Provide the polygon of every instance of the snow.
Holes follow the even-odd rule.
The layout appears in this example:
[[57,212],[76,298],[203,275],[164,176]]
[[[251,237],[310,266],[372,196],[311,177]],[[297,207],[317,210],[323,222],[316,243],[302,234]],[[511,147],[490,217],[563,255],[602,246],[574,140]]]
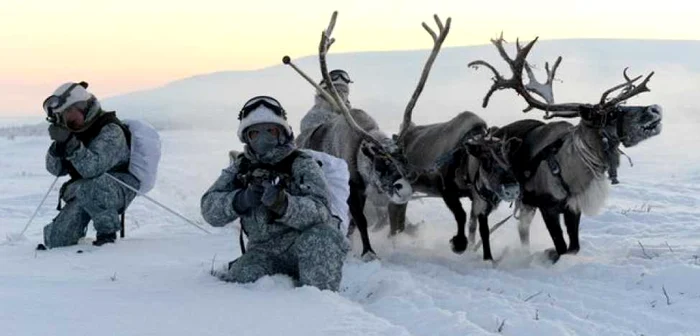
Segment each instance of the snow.
[[[685,144],[700,141],[694,124],[667,124],[661,136],[626,151],[636,160],[633,169],[624,163],[619,171],[622,184],[614,187],[602,214],[581,220],[582,251],[576,256],[564,256],[555,266],[544,261],[541,252],[552,244],[538,214],[532,227],[532,246],[528,252],[519,247],[515,222],[511,220],[493,235],[492,249],[499,262],[495,265],[481,261],[481,251],[456,255],[450,251],[448,241],[455,231],[454,219],[438,198],[411,202],[408,215],[418,226],[413,233],[389,239],[386,228],[370,232],[380,260],[364,263],[352,255],[346,263],[340,294],[295,285],[287,276],[266,277],[253,284],[241,285],[221,282],[209,274],[213,267],[218,269],[239,255],[236,224],[221,228],[206,227],[214,233],[207,235],[142,198],[137,198],[127,213],[127,237],[115,244],[96,248],[89,243],[95,238],[93,228],[78,246],[35,252],[33,247],[41,241],[41,229],[55,214],[57,190],[53,190],[22,241],[3,240],[5,236],[19,233],[53,179],[43,169],[43,156],[50,141],[45,137],[18,137],[13,140],[0,139],[0,238],[0,324],[3,335],[78,335],[102,333],[118,335],[589,335],[700,335],[700,203],[700,152],[684,153]],[[198,200],[228,162],[227,151],[240,146],[234,132],[194,131],[162,131],[163,153],[157,185],[150,196],[202,224]],[[491,215],[492,224],[510,214],[506,203]],[[355,255],[360,249],[359,238],[353,237]]]

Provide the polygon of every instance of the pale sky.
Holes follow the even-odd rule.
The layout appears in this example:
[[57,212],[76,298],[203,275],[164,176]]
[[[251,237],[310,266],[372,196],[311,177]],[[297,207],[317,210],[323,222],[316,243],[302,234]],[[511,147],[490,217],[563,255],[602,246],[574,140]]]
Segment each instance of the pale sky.
[[91,0],[1,0],[0,5],[0,116],[40,114],[42,100],[62,82],[86,80],[99,98],[162,85],[173,80],[194,75],[225,70],[249,70],[279,64],[282,56],[300,57],[315,53],[321,32],[327,24],[333,9],[340,12],[334,35],[339,41],[332,47],[335,52],[420,49],[431,48],[431,41],[419,24],[424,21],[434,27],[432,15],[436,13],[442,18],[452,17],[452,28],[444,46],[484,44],[501,32],[527,39],[539,35],[541,39],[584,38],[623,38],[700,40],[700,4],[685,0],[648,1],[616,0],[540,0],[526,1],[516,0],[444,1],[356,0],[334,1],[328,0],[252,1],[224,0],[125,0],[113,1]]

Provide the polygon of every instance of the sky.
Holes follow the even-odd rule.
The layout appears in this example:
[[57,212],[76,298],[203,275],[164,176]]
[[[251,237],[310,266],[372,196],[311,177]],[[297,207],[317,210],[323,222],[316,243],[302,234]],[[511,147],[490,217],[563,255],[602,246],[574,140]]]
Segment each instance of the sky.
[[336,1],[326,0],[267,1],[211,0],[185,1],[160,0],[78,1],[1,0],[0,5],[0,117],[42,114],[41,101],[63,82],[85,80],[99,98],[160,86],[174,80],[199,74],[231,70],[251,70],[279,64],[282,56],[301,57],[316,53],[320,35],[334,10],[340,11],[334,35],[340,41],[333,46],[333,52],[400,50],[431,48],[432,42],[419,24],[424,21],[434,27],[433,14],[452,19],[452,28],[444,46],[459,46],[484,44],[501,32],[526,39],[538,36],[542,39],[589,38],[615,38],[700,40],[700,29],[695,29],[700,12],[700,4],[682,0],[653,1],[605,0],[566,1],[558,0],[427,1],[369,0]]

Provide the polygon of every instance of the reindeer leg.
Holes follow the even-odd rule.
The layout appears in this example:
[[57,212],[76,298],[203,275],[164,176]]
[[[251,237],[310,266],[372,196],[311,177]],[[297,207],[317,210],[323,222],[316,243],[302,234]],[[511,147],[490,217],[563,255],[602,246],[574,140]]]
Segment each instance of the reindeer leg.
[[466,213],[462,207],[458,194],[454,188],[448,188],[443,191],[441,195],[445,203],[454,216],[457,222],[457,233],[450,241],[453,252],[462,254],[466,250],[468,243],[465,233],[466,217]]
[[[493,260],[493,259],[490,247],[490,229],[488,223],[488,216],[491,211],[491,206],[485,201],[476,195],[473,199],[470,214],[470,220],[476,218],[479,224],[479,232],[482,244],[483,256],[483,260]],[[470,221],[470,232],[472,224]]]
[[575,212],[567,208],[564,213],[564,219],[568,234],[569,238],[569,247],[566,253],[576,254],[580,250],[579,239],[579,225],[581,216],[581,212]]
[[468,241],[472,244],[476,243],[475,239],[475,235],[477,227],[477,216],[472,212],[474,211],[470,211],[468,234]]
[[540,207],[539,208],[547,228],[554,243],[555,249],[549,249],[545,251],[550,260],[554,263],[558,261],[559,257],[567,252],[567,247],[561,228],[559,218],[560,213],[557,209],[553,209]]
[[373,259],[377,257],[371,246],[368,234],[367,224],[367,220],[364,214],[364,207],[366,200],[364,187],[356,183],[351,183],[350,187],[349,208],[350,212],[353,219],[361,236],[362,243],[363,245],[362,258]]
[[390,235],[393,236],[405,230],[406,213],[407,209],[407,204],[396,204],[390,203],[388,207],[389,216],[390,222]]
[[520,240],[523,247],[529,247],[530,243],[530,227],[537,208],[531,207],[520,203],[518,223],[518,228]]
[[478,215],[479,227],[479,231],[483,249],[483,259],[486,260],[493,260],[493,259],[490,247],[490,232],[488,222],[488,211]]

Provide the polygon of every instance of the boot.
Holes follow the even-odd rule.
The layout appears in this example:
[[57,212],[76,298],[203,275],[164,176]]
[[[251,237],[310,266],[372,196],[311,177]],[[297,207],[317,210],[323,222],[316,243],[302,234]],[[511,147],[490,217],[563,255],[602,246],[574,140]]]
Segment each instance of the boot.
[[114,243],[117,237],[116,233],[110,233],[108,234],[97,234],[96,240],[91,243],[95,246],[102,246],[103,244],[110,243]]

